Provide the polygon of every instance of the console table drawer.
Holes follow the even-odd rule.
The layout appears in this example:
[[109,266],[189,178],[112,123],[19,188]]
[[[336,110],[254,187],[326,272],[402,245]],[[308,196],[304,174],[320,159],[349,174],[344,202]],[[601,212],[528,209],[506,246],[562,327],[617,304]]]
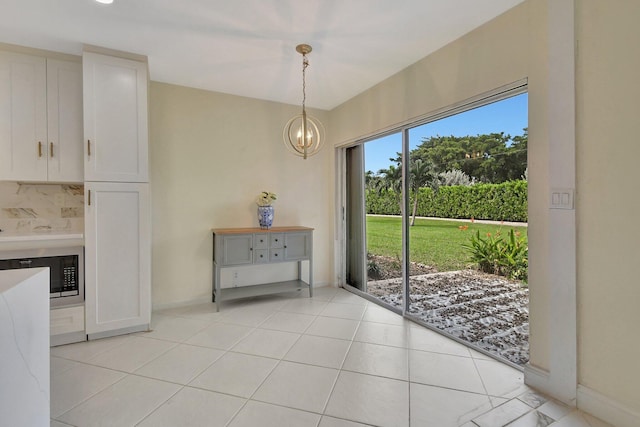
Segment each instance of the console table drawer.
[[271,262],[275,262],[282,261],[283,259],[283,249],[271,249],[270,252],[270,260]]
[[274,234],[270,235],[270,248],[274,248],[275,249],[279,248],[283,248],[284,244],[284,235],[282,234]]
[[254,248],[257,249],[267,249],[269,246],[269,239],[267,235],[265,234],[256,234],[254,237]]
[[255,257],[254,262],[257,263],[266,263],[270,262],[269,257],[269,250],[265,249],[257,249],[253,252],[255,252]]

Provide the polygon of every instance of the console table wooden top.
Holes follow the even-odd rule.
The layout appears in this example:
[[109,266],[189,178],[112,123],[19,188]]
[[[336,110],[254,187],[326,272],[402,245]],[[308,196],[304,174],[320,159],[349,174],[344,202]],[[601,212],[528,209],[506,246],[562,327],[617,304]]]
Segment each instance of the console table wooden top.
[[301,226],[285,226],[281,227],[272,227],[268,229],[263,229],[259,227],[237,228],[212,228],[211,231],[215,234],[221,235],[226,234],[239,234],[262,233],[272,233],[285,232],[306,231],[310,231],[314,230],[313,228]]

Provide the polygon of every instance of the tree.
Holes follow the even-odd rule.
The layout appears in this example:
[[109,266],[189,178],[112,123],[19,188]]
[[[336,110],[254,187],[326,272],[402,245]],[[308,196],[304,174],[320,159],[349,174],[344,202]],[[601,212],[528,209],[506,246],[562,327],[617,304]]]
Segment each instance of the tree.
[[435,136],[423,138],[422,143],[410,153],[411,158],[418,158],[432,163],[436,173],[442,173],[454,169],[459,169],[478,182],[497,183],[520,178],[526,169],[528,129],[524,129],[524,135],[512,137],[504,132],[477,135],[473,136]]
[[462,171],[458,169],[453,169],[448,171],[439,173],[438,175],[440,182],[440,186],[469,186],[474,184],[474,182],[467,174]]
[[[439,183],[438,176],[430,162],[420,159],[416,159],[410,162],[409,173],[409,186],[410,192],[414,195],[411,221],[409,225],[414,226],[420,194],[420,189],[427,186],[437,190]],[[391,158],[390,161],[396,161],[396,166],[390,165],[388,169],[382,169],[378,171],[378,175],[382,177],[382,184],[380,188],[394,193],[396,200],[399,205],[401,214],[405,212],[402,197],[402,164],[401,155],[396,158]]]
[[439,184],[438,176],[434,171],[433,167],[430,163],[426,162],[421,159],[415,159],[410,164],[410,184],[409,182],[410,189],[414,196],[411,223],[410,221],[410,226],[414,226],[416,215],[420,192],[421,187],[431,186],[436,191]]
[[382,177],[378,191],[390,191],[394,193],[396,201],[398,202],[400,209],[401,215],[404,213],[402,199],[402,169],[401,165],[393,166],[395,165],[390,165],[388,169],[380,169],[377,174]]

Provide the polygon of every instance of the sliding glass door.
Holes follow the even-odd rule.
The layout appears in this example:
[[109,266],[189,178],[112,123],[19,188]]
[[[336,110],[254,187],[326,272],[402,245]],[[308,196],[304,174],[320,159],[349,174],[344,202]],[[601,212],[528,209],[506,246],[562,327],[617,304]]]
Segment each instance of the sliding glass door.
[[402,170],[399,158],[402,152],[402,133],[393,133],[347,149],[346,154],[347,172],[346,176],[347,186],[346,230],[347,234],[347,266],[346,279],[347,284],[377,299],[381,302],[399,307],[402,300],[402,259]]
[[[362,142],[346,149],[346,283],[371,299],[430,327],[445,332],[482,350],[496,354],[515,364],[527,362],[528,312],[528,290],[526,286],[526,260],[527,98],[524,85],[491,97],[471,102],[432,120],[401,128],[397,132]],[[497,242],[507,248],[509,256],[492,266],[473,252],[474,243],[489,248]]]

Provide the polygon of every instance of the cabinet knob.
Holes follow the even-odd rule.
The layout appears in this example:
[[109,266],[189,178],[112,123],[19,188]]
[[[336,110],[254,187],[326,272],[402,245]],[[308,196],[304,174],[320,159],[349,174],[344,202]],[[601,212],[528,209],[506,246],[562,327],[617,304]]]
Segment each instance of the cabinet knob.
[[279,254],[275,253],[274,256],[277,257],[278,255]]
[[254,248],[249,248],[250,251],[254,250],[252,249]]
[[275,242],[278,242],[278,239],[276,237]]
[[283,246],[286,250],[287,246],[286,245]]

